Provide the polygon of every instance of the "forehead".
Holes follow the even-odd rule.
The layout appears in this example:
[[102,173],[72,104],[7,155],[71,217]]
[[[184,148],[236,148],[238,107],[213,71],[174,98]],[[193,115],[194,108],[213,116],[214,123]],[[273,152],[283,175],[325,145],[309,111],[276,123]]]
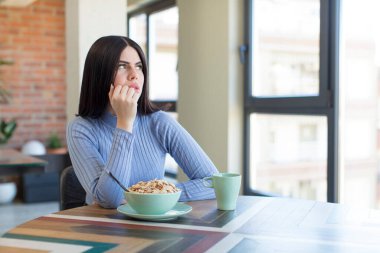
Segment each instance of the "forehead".
[[131,63],[138,62],[142,61],[141,60],[136,50],[132,47],[131,46],[127,46],[122,52],[120,56],[120,60],[127,61]]

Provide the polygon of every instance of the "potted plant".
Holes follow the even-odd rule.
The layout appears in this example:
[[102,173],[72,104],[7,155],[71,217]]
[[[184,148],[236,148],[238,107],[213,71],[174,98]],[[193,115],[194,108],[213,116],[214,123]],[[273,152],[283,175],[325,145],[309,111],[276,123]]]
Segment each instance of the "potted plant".
[[11,203],[14,199],[16,197],[17,191],[17,186],[15,182],[11,180],[9,180],[5,177],[1,177],[0,180],[0,204],[4,204]]
[[64,146],[63,145],[60,138],[57,133],[53,132],[55,133],[51,133],[47,141],[47,153],[54,154],[66,154],[67,152],[67,148]]
[[[4,204],[9,203],[13,201],[16,195],[17,191],[17,185],[13,179],[5,176],[0,176],[0,204]],[[17,126],[16,120],[13,119],[8,121],[4,119],[0,119],[0,146],[6,144],[12,136]],[[1,80],[0,81],[0,104],[8,104],[10,100],[11,94],[8,90],[3,87]],[[11,65],[12,63],[11,61],[7,61],[0,58],[0,65]]]
[[[1,104],[5,104],[9,103],[9,100],[11,96],[11,93],[2,86],[1,79],[0,81],[0,102]],[[10,65],[14,62],[11,61],[7,61],[7,60],[0,59],[0,66],[3,65]]]
[[6,121],[2,119],[1,118],[0,125],[0,145],[5,144],[8,142],[8,141],[12,136],[17,126],[17,124],[15,120]]
[[[13,119],[9,121],[3,120],[5,119],[0,119],[0,145],[6,144],[8,141],[12,136],[17,126],[17,122]],[[0,79],[0,104],[8,104],[11,97],[11,93],[2,86],[2,83]],[[1,59],[0,60],[0,66],[5,65],[11,65],[13,61],[9,61]]]

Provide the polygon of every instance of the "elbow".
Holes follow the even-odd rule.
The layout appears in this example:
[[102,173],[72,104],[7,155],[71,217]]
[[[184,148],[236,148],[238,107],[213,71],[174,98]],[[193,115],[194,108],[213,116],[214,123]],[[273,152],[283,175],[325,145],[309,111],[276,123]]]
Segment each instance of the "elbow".
[[97,203],[102,207],[108,209],[114,209],[118,207],[115,202],[111,202],[106,200],[96,200]]
[[110,195],[108,194],[100,194],[98,193],[94,199],[101,207],[109,209],[115,209],[120,205],[121,201],[119,197]]

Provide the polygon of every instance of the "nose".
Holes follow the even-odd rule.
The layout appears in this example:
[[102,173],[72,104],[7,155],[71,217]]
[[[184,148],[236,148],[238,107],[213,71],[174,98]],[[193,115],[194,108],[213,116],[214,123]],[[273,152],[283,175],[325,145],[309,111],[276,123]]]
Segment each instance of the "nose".
[[132,68],[128,74],[128,79],[129,81],[136,80],[138,79],[138,75],[136,70]]

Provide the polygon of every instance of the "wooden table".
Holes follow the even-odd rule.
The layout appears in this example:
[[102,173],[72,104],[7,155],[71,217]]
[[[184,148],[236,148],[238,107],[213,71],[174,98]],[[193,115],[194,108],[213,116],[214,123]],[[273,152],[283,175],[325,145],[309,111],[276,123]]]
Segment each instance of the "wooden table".
[[25,155],[18,151],[14,149],[10,149],[0,148],[0,176],[2,175],[17,174],[21,174],[26,172],[43,171],[47,163],[45,160],[40,159],[30,156]]
[[194,208],[191,212],[173,221],[159,222],[149,222],[130,219],[114,210],[104,209],[97,206],[87,206],[64,211],[44,216],[28,222],[13,229],[0,238],[0,252],[40,252],[44,250],[52,252],[199,252],[235,252],[239,253],[252,252],[266,253],[271,252],[326,253],[336,252],[353,253],[380,252],[380,212],[376,210],[362,209],[336,204],[286,198],[240,196],[238,202],[238,208],[234,211],[217,211],[215,200],[188,202]]

